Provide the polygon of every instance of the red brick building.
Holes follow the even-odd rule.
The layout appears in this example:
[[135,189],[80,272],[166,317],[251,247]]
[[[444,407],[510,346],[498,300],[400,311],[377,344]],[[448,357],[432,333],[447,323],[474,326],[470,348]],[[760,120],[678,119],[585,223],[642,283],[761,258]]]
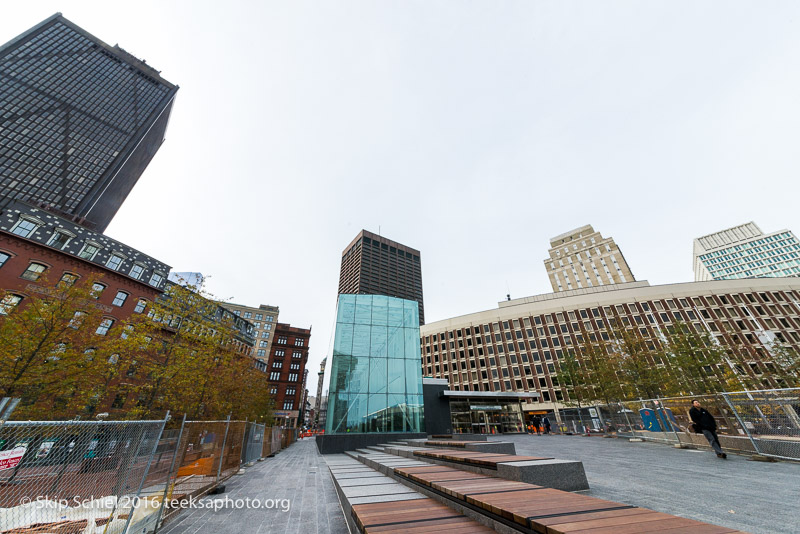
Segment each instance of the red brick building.
[[270,393],[275,399],[274,415],[277,424],[295,427],[302,425],[303,404],[305,392],[305,369],[308,357],[311,329],[296,328],[284,323],[277,323],[267,369],[270,382]]
[[163,291],[170,267],[124,244],[43,210],[18,201],[13,207],[0,213],[0,292],[9,292],[5,306],[17,305],[33,293],[44,293],[44,279],[51,286],[62,280],[73,280],[92,275],[101,275],[97,283],[98,301],[112,328],[131,314],[144,312],[148,305]]

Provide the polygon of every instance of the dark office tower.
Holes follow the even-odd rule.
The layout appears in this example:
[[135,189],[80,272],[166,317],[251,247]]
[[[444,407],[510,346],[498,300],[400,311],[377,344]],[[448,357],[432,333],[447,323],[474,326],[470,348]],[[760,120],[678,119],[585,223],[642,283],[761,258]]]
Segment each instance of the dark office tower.
[[17,198],[67,217],[89,228],[103,232],[162,143],[176,92],[178,87],[161,78],[158,71],[116,46],[112,47],[94,37],[57,14],[0,47],[0,210]]
[[364,294],[383,295],[417,301],[419,306],[419,323],[424,325],[424,315],[420,255],[419,251],[370,232],[362,230],[342,253],[339,289],[339,294]]

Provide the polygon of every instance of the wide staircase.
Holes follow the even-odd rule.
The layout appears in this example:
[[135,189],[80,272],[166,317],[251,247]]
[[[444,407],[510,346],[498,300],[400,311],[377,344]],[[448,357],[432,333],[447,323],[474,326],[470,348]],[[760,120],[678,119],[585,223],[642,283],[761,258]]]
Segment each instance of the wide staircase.
[[[554,487],[573,486],[585,489],[572,462],[564,462],[574,481],[562,483],[556,473],[560,461],[555,459],[465,450],[468,442],[449,442],[454,448],[445,448],[439,439],[400,441],[323,457],[328,463],[351,530],[364,533],[406,533],[441,532],[456,534],[479,532],[562,534],[626,534],[650,532],[665,534],[691,533],[700,534],[725,534],[739,531],[630,505],[609,501]],[[539,478],[544,483],[532,484],[526,478]],[[580,464],[580,474],[586,477]]]

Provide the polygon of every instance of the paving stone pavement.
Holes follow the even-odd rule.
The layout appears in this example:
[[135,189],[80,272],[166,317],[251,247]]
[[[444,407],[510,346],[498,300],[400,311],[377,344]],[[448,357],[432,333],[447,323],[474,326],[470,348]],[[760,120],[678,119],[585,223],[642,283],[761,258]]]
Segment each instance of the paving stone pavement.
[[711,450],[678,449],[662,444],[596,437],[568,436],[505,435],[494,439],[515,442],[517,455],[552,456],[562,459],[583,461],[590,488],[585,494],[758,534],[800,532],[797,504],[800,497],[800,463],[790,462],[767,463],[748,461],[747,457],[728,453],[728,460],[719,460]]
[[347,534],[348,531],[327,465],[318,453],[314,439],[303,439],[274,456],[247,468],[244,475],[236,475],[227,481],[225,493],[204,498],[205,502],[222,499],[273,499],[290,501],[290,510],[284,513],[279,505],[276,509],[236,509],[232,507],[215,511],[211,509],[195,509],[185,510],[160,530],[161,534],[232,534],[236,533],[253,534],[279,533],[284,534]]

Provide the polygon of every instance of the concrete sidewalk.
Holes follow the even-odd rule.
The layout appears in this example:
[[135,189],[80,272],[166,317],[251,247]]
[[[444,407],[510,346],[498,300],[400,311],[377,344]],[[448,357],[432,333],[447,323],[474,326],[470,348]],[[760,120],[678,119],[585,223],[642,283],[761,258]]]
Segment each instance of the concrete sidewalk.
[[719,459],[709,450],[677,449],[661,444],[594,437],[550,435],[503,435],[493,439],[515,442],[518,455],[543,455],[583,462],[590,486],[589,495],[754,533],[799,532],[797,505],[800,488],[800,464],[791,462],[767,463],[748,461],[746,457],[729,453],[727,461]]
[[[293,534],[319,533],[348,534],[347,528],[327,465],[318,453],[313,439],[304,439],[297,442],[273,457],[257,463],[242,475],[235,475],[226,482],[226,493],[202,498],[203,504],[230,499],[259,499],[262,503],[269,498],[277,501],[272,509],[236,509],[234,503],[215,511],[211,509],[186,509],[164,526],[160,533],[167,534],[252,534],[278,533]],[[290,507],[288,512],[283,511],[280,501],[289,499]]]

